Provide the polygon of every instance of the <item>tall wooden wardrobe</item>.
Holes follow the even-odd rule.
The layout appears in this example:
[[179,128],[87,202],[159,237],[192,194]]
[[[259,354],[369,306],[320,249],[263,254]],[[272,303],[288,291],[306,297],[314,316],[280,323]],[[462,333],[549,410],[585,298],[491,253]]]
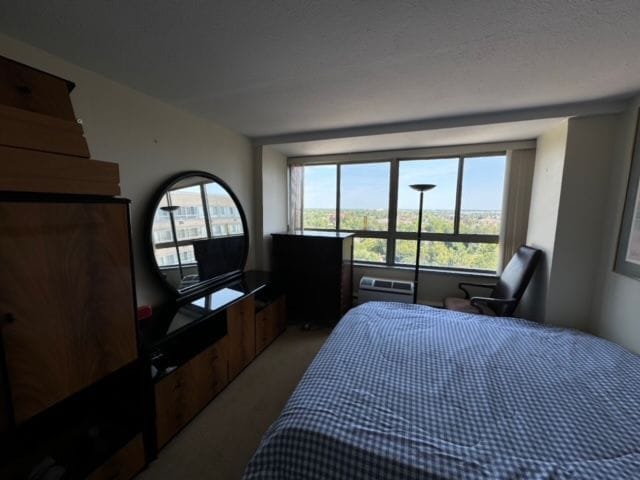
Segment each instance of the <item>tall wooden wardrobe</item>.
[[142,401],[142,380],[136,320],[129,219],[129,201],[120,198],[118,164],[91,160],[81,125],[76,121],[69,95],[74,84],[0,56],[0,479],[34,478],[87,478],[130,478],[145,466]]

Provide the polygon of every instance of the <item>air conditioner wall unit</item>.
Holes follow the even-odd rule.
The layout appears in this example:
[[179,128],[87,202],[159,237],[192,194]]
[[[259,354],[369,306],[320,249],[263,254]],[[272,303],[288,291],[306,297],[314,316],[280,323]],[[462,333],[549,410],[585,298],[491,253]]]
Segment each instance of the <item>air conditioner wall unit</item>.
[[359,282],[358,304],[362,304],[371,301],[382,301],[408,303],[413,303],[414,285],[412,281],[388,279],[363,276]]

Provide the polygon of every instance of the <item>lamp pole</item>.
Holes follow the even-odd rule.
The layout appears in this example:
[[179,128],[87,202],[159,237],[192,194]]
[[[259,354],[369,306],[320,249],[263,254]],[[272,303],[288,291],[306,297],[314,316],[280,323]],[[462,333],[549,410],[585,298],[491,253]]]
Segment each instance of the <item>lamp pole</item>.
[[414,277],[414,282],[413,303],[417,304],[419,277],[419,268],[421,245],[422,222],[423,214],[423,200],[424,192],[432,189],[437,185],[431,184],[413,184],[409,187],[420,192],[418,227],[416,257]]
[[179,244],[178,246],[177,233],[174,217],[174,212],[180,208],[179,206],[172,205],[160,207],[160,209],[169,213],[170,219],[170,223],[172,232],[173,240],[176,251],[179,271],[181,280],[184,278],[183,269],[180,257]]

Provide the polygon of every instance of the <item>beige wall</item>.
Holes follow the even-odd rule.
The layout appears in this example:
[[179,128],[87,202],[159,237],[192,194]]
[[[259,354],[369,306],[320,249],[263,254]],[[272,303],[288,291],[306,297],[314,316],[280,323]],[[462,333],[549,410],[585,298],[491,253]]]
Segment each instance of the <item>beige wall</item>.
[[603,202],[606,213],[603,225],[603,237],[599,273],[596,283],[596,294],[593,300],[593,329],[595,333],[620,344],[640,355],[640,281],[615,273],[613,269],[629,174],[640,98],[639,96],[621,116],[614,149],[610,158],[610,170],[609,191]]
[[593,298],[598,295],[598,279],[605,224],[608,217],[607,199],[610,187],[609,182],[620,123],[620,115],[600,115],[598,116],[572,118],[541,136],[538,141],[527,243],[544,251],[544,261],[534,276],[531,286],[525,297],[522,310],[525,317],[557,325],[593,331]]
[[542,260],[521,303],[520,310],[522,317],[538,321],[545,321],[547,296],[551,277],[551,269],[554,256],[556,229],[558,216],[565,155],[567,141],[568,121],[564,121],[538,138],[530,206],[527,239],[527,245],[541,249],[544,253]]
[[591,316],[591,301],[595,293],[595,281],[598,274],[600,252],[602,248],[603,230],[606,214],[605,204],[609,189],[609,180],[619,121],[619,115],[601,115],[584,118],[573,118],[569,120],[567,141],[554,252],[546,309],[547,321],[557,325],[590,330]]
[[255,152],[256,166],[256,232],[258,240],[256,247],[256,268],[261,268],[268,271],[271,269],[271,233],[287,231],[287,196],[288,192],[287,183],[287,160],[284,155],[269,146],[257,147]]
[[[132,223],[138,304],[157,303],[163,299],[164,295],[147,261],[146,233],[144,229],[144,219],[150,198],[161,182],[177,172],[194,169],[207,171],[218,176],[230,185],[241,201],[251,230],[254,224],[253,167],[251,146],[248,139],[216,124],[209,122],[51,55],[0,34],[0,54],[16,60],[74,81],[77,85],[71,96],[77,117],[82,119],[92,158],[120,163],[122,195],[132,200]],[[253,267],[253,251],[250,251],[248,267]]]

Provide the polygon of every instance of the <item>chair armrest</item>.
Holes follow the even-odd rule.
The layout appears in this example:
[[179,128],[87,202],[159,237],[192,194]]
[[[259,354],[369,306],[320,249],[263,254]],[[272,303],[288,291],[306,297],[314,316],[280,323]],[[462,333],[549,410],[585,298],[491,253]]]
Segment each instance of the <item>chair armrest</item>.
[[485,304],[491,307],[491,304],[498,305],[513,305],[518,303],[518,300],[514,298],[504,299],[498,299],[490,297],[472,297],[470,300],[470,304],[475,307],[478,307],[478,304],[481,303]]
[[484,288],[493,288],[495,287],[495,283],[480,283],[464,282],[460,282],[457,287],[465,293],[465,298],[468,299],[470,298],[470,294],[469,291],[464,287],[466,286],[470,286]]

